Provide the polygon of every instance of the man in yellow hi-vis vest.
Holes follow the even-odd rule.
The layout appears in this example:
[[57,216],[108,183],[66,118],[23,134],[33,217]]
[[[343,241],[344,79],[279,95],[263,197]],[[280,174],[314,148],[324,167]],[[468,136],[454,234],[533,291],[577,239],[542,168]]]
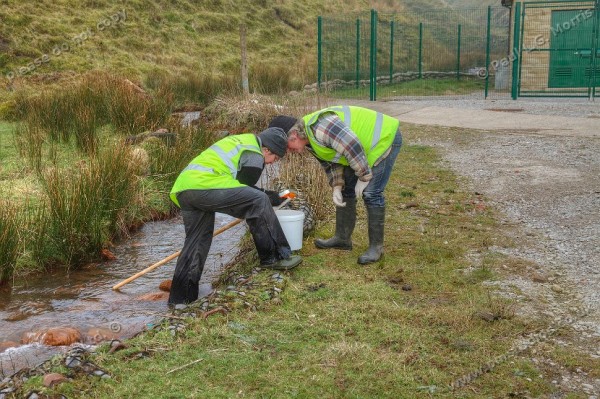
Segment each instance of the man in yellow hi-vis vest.
[[333,189],[333,201],[336,206],[336,233],[331,239],[318,239],[314,242],[317,248],[334,248],[348,250],[352,249],[351,237],[356,221],[356,198],[362,198],[367,209],[369,246],[366,252],[359,256],[358,264],[368,264],[378,261],[383,254],[383,246],[385,211],[384,191],[402,144],[402,136],[397,119],[366,108],[350,106],[332,106],[304,116],[299,120],[293,117],[281,115],[274,118],[268,126],[281,128],[288,133],[288,152],[301,152],[306,148],[320,161],[328,176],[330,185]]
[[276,192],[255,188],[265,165],[277,161],[286,154],[287,136],[280,128],[269,128],[257,135],[250,133],[225,137],[214,144],[192,160],[188,166],[182,171],[176,180],[170,194],[172,201],[180,207],[186,234],[184,245],[178,258],[170,293],[169,304],[173,305],[192,302],[199,297],[199,283],[203,269],[212,241],[214,226],[215,212],[221,212],[246,221],[255,244],[260,259],[261,267],[280,270],[288,270],[298,265],[302,260],[300,256],[292,256],[290,247],[271,205],[279,205],[282,201]]

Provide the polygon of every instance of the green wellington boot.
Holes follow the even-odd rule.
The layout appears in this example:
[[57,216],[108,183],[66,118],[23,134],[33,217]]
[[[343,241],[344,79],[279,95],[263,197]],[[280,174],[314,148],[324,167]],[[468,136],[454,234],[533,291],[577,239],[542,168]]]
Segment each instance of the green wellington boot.
[[384,235],[385,213],[385,207],[378,207],[374,208],[367,208],[368,220],[368,225],[369,247],[366,252],[361,255],[358,259],[358,264],[367,264],[377,262],[383,254],[383,241]]
[[298,255],[293,255],[286,259],[282,259],[270,264],[261,264],[260,267],[265,269],[280,270],[288,270],[292,269],[297,266],[302,262],[302,257]]
[[316,239],[314,243],[317,248],[323,249],[336,248],[334,249],[352,250],[352,245],[351,236],[355,226],[356,220],[356,198],[343,198],[347,205],[344,207],[336,207],[336,224],[335,235],[329,239]]

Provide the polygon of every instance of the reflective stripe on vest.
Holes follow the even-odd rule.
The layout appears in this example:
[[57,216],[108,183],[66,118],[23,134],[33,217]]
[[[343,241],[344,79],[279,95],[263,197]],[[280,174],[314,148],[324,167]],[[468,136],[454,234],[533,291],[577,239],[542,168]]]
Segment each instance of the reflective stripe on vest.
[[182,172],[182,173],[188,170],[204,171],[205,172],[214,173],[214,169],[212,168],[205,167],[201,165],[193,164],[189,164]]
[[229,169],[233,178],[237,178],[237,165],[234,164],[233,159],[234,157],[244,150],[255,150],[257,146],[253,145],[248,145],[240,144],[235,147],[230,151],[226,152],[220,147],[216,143],[209,148],[217,153],[221,159]]

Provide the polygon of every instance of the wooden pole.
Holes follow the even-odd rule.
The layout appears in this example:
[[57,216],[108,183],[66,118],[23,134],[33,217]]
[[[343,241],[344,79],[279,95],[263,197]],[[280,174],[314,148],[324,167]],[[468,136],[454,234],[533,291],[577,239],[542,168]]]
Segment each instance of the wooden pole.
[[241,68],[242,86],[244,94],[247,95],[249,94],[248,69],[247,62],[247,54],[246,31],[246,27],[243,23],[240,27],[240,34],[241,56]]
[[[128,278],[120,282],[112,287],[113,290],[119,290],[123,286],[129,283],[153,270],[163,265],[176,258],[180,255],[181,251],[175,253],[156,263],[143,270]],[[237,219],[214,231],[213,236],[214,237],[231,228],[241,223],[245,219]],[[281,208],[287,204],[292,198],[287,198],[284,202],[274,209],[277,210]]]

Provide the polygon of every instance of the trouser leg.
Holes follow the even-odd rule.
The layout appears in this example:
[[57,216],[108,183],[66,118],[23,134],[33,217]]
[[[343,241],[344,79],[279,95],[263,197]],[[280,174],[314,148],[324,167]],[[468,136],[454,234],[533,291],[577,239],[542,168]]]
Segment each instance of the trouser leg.
[[199,294],[199,283],[207,256],[211,246],[215,215],[213,211],[187,210],[182,209],[182,214],[185,230],[186,238],[182,249],[177,261],[172,283],[169,299],[169,304],[191,303],[197,299]]
[[184,210],[183,200],[204,211],[219,212],[241,219],[245,219],[256,247],[261,263],[268,263],[282,259],[290,258],[291,250],[280,224],[271,205],[268,197],[265,193],[250,187],[238,187],[240,188],[204,190],[188,190],[179,194],[178,199]]

